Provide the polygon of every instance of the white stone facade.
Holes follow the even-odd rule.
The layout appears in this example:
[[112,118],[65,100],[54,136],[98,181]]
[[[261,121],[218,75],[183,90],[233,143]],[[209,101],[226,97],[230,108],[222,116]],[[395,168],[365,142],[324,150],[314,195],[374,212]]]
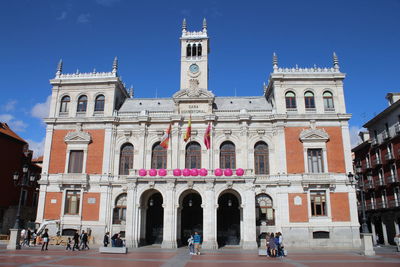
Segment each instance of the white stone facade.
[[[183,219],[185,197],[190,193],[201,196],[202,221],[196,222],[201,228],[204,248],[214,249],[224,244],[236,244],[248,249],[256,248],[259,234],[265,232],[282,232],[286,247],[360,247],[360,242],[355,191],[347,182],[346,173],[352,170],[348,124],[350,115],[346,113],[343,90],[344,74],[339,71],[337,57],[333,68],[280,69],[275,56],[271,75],[263,95],[252,97],[217,97],[208,90],[208,40],[206,23],[201,32],[187,32],[185,23],[181,39],[182,46],[181,63],[181,89],[170,98],[145,99],[131,98],[117,74],[117,61],[111,73],[63,74],[60,65],[55,78],[50,82],[53,86],[51,109],[47,122],[46,141],[37,220],[60,218],[62,229],[91,229],[95,242],[101,243],[105,231],[115,232],[124,231],[127,246],[134,247],[144,244],[150,239],[147,224],[152,219],[147,214],[151,208],[150,200],[157,191],[162,197],[162,248],[176,248],[187,238],[182,236],[182,223],[186,223],[187,218]],[[207,176],[174,176],[173,169],[185,169],[185,156],[187,143],[183,140],[190,114],[192,121],[192,135],[190,140],[201,145],[201,168],[207,168]],[[170,124],[172,130],[166,158],[166,176],[139,176],[139,169],[151,170],[152,148],[162,137]],[[244,175],[217,176],[215,170],[221,166],[220,158],[221,146],[227,140],[235,145],[236,168],[244,168]],[[273,223],[257,223],[256,196],[268,195],[272,202]],[[255,174],[255,146],[260,140],[268,146],[268,174]],[[237,208],[238,230],[231,239],[226,236],[237,228],[219,224],[223,207],[229,210],[229,201],[233,201]],[[73,215],[64,214],[67,190],[76,190],[81,192],[79,212]],[[127,175],[120,175],[121,148],[128,143],[133,145],[133,164]],[[85,150],[82,173],[68,173],[69,155],[72,150]],[[126,194],[126,218],[123,224],[113,224],[113,211],[117,198],[122,194]],[[324,216],[314,216],[311,209],[310,194],[316,190],[325,193]],[[310,171],[307,159],[309,149],[321,149],[323,170],[317,173]],[[202,43],[202,57],[188,59],[186,55],[186,42]],[[86,208],[90,201],[82,196],[90,193],[99,195],[98,217]],[[343,160],[338,166],[330,153],[331,146],[329,142],[338,142]],[[286,109],[285,94],[289,91],[295,92],[297,105],[296,109]],[[315,108],[305,109],[304,93],[308,91],[314,92]],[[99,94],[105,95],[104,112],[94,112],[94,101]],[[88,97],[86,112],[77,114],[77,101],[82,94]],[[324,109],[323,94],[327,90],[332,93],[334,108]],[[302,130],[294,138],[299,149],[292,151],[288,128]],[[71,99],[68,112],[60,112],[61,98],[67,94]],[[211,124],[211,148],[207,149],[204,143],[207,124]],[[102,160],[93,161],[96,155],[89,150],[100,143],[102,148]],[[337,196],[344,196],[347,215],[338,214],[337,204],[341,203]],[[75,132],[59,142],[57,133]],[[317,232],[329,233],[329,238],[316,238],[312,236]],[[64,159],[63,168],[57,167],[58,158]],[[105,133],[100,141],[94,131]],[[295,213],[298,206],[304,209],[304,214]],[[223,202],[223,196],[230,192],[228,202]],[[197,64],[199,69],[190,70],[191,64]],[[301,159],[301,164],[293,163],[296,158]],[[56,205],[56,201],[62,201],[61,207]],[[324,129],[339,129],[334,131]]]

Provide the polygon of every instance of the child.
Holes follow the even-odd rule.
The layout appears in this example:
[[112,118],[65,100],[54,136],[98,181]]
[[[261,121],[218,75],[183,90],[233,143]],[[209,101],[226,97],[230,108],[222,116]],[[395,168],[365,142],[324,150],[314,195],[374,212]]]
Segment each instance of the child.
[[189,239],[187,240],[189,249],[190,255],[195,255],[194,250],[194,240],[193,235],[190,235]]
[[66,250],[72,250],[72,249],[71,245],[72,241],[70,237],[68,237],[67,246],[66,245]]

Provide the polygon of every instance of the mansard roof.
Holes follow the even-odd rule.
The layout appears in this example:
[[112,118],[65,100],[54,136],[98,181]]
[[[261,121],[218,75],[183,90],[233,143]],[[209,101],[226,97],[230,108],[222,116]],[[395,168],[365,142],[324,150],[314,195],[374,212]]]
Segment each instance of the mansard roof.
[[[252,110],[259,110],[268,111],[272,110],[271,104],[262,96],[253,96],[251,97],[215,97],[214,101],[214,105],[216,110],[239,110],[243,109]],[[170,98],[136,98],[126,99],[125,101],[119,110],[119,112],[139,112],[143,110],[154,112],[154,111],[173,112],[174,110],[174,102],[172,97]]]

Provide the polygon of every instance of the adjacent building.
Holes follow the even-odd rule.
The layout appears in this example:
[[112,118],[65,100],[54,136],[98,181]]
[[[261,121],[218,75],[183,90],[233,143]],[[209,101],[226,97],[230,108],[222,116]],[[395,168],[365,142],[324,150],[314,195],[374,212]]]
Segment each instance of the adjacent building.
[[184,20],[180,39],[181,53],[180,87],[170,98],[136,98],[132,89],[127,89],[118,74],[118,62],[115,58],[111,72],[63,73],[61,61],[52,81],[52,101],[47,126],[37,221],[60,220],[62,234],[70,234],[76,230],[88,230],[96,242],[101,243],[104,232],[123,232],[128,247],[159,243],[163,248],[172,248],[185,244],[190,231],[199,231],[203,238],[203,247],[213,249],[228,245],[238,245],[244,248],[256,248],[260,233],[282,231],[287,247],[310,247],[321,246],[358,248],[360,244],[356,192],[347,181],[347,173],[352,170],[352,164],[348,122],[351,116],[346,111],[343,87],[344,74],[339,70],[339,61],[334,53],[332,67],[281,68],[275,53],[268,82],[258,96],[240,97],[218,97],[208,88],[209,42],[206,20],[199,31],[189,31]]
[[357,171],[357,175],[363,180],[364,189],[366,196],[365,202],[368,224],[370,229],[373,234],[374,242],[387,245],[394,244],[394,236],[400,233],[399,229],[400,221],[400,182],[398,169],[400,157],[400,93],[390,93],[386,95],[389,105],[387,108],[363,125],[369,131],[359,133],[363,142],[352,149],[354,156],[354,163]]

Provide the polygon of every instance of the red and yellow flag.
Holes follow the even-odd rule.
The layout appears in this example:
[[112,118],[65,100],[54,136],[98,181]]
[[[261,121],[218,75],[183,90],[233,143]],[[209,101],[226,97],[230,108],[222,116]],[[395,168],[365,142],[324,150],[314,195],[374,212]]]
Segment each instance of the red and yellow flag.
[[161,146],[165,149],[168,149],[170,137],[171,129],[171,124],[170,124],[168,129],[166,131],[162,137],[160,145]]
[[211,124],[209,123],[204,136],[204,142],[207,149],[210,149],[211,144],[210,139]]
[[190,139],[191,135],[191,114],[190,116],[187,129],[186,128],[186,132],[184,136],[184,141],[186,142]]

